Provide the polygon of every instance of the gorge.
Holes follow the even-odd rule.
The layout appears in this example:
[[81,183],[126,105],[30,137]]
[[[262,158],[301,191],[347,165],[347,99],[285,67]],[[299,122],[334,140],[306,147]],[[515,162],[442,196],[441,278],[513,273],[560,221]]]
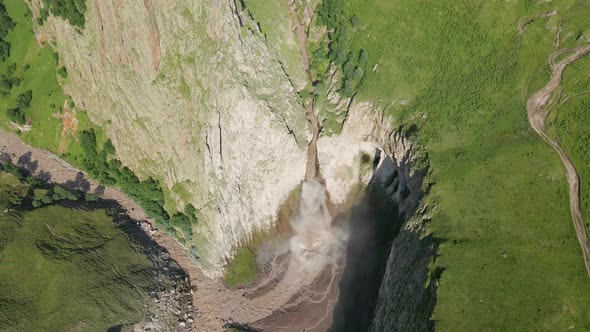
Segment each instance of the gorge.
[[[89,225],[86,208],[110,218],[113,212],[144,237],[149,249],[173,260],[162,265],[146,254],[132,232],[112,219],[122,250],[143,263],[127,262],[124,257],[103,266],[120,266],[147,286],[136,287],[118,274],[118,268],[80,265],[80,271],[100,270],[106,288],[89,287],[89,299],[75,295],[76,301],[105,302],[88,321],[71,319],[65,309],[51,311],[62,322],[47,329],[110,328],[114,331],[365,331],[588,330],[588,293],[588,175],[587,84],[590,25],[583,14],[590,10],[584,1],[514,2],[411,2],[399,0],[162,1],[158,0],[0,0],[0,155],[6,208],[0,216],[12,221],[7,229],[27,230],[19,220],[31,215],[43,224],[42,211],[69,211],[63,225]],[[9,322],[1,319],[12,308],[28,308],[31,298],[13,299],[10,287],[0,285],[0,329],[28,326],[25,310]],[[114,244],[97,234],[105,244],[79,252],[99,257]],[[41,239],[27,242],[32,256],[48,252]],[[57,236],[41,227],[40,234],[71,244],[68,233]],[[156,278],[175,272],[180,276],[174,287]],[[27,175],[16,182],[8,174],[15,166]],[[109,295],[113,285],[124,285],[121,297]],[[55,286],[37,297],[55,299]],[[82,226],[71,228],[73,236],[88,234]],[[0,261],[13,256],[0,245]],[[3,275],[16,285],[20,276]],[[124,306],[126,315],[109,315]],[[59,275],[52,284],[66,282]],[[49,254],[48,262],[61,263]]]

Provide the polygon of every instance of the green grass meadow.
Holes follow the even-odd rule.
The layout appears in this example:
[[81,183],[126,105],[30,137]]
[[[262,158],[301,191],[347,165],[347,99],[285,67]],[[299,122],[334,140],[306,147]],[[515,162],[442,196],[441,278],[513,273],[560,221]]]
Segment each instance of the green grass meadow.
[[256,253],[257,249],[262,243],[265,237],[265,235],[259,232],[255,232],[252,236],[246,243],[238,246],[236,253],[232,260],[228,263],[223,279],[225,286],[230,288],[242,286],[254,280],[257,274]]
[[[437,295],[437,303],[433,317],[438,331],[535,331],[590,330],[590,281],[585,272],[569,211],[565,170],[555,153],[529,128],[525,106],[527,98],[550,79],[546,59],[554,49],[555,30],[562,19],[562,48],[581,44],[580,30],[587,39],[590,28],[590,3],[583,1],[553,1],[548,3],[532,1],[475,1],[345,0],[346,13],[360,17],[361,29],[355,36],[352,46],[367,50],[371,67],[357,96],[361,100],[380,101],[399,122],[418,125],[417,141],[425,145],[430,159],[434,184],[431,194],[436,201],[435,216],[429,228],[441,242],[437,265],[444,267]],[[588,136],[588,97],[579,96],[568,104],[578,131],[574,133],[573,124],[565,125],[570,131],[566,136],[575,143],[583,132]],[[558,9],[558,17],[533,19],[520,34],[518,28],[520,18]],[[578,164],[588,164],[586,144],[578,154]],[[588,69],[580,73],[579,83],[588,87]],[[585,166],[582,182],[589,183],[590,173]],[[565,142],[566,149],[575,149]]]
[[0,331],[56,331],[77,330],[104,331],[112,326],[134,323],[143,317],[143,305],[146,293],[153,287],[153,265],[128,237],[125,233],[116,227],[111,217],[107,216],[104,210],[84,211],[54,205],[31,210],[7,210],[5,197],[11,193],[26,197],[29,187],[10,174],[0,173],[0,207],[3,211],[0,215],[0,301]]
[[[25,112],[26,118],[32,121],[31,130],[23,133],[21,137],[24,141],[38,147],[57,152],[60,141],[62,124],[60,117],[60,109],[69,98],[65,95],[59,83],[56,68],[60,66],[51,47],[46,44],[40,47],[37,43],[32,28],[33,23],[25,1],[4,1],[9,15],[16,24],[15,28],[9,32],[7,40],[11,45],[10,56],[5,63],[0,63],[0,72],[5,72],[9,64],[15,64],[17,76],[21,78],[21,84],[13,88],[9,96],[0,98],[0,126],[6,130],[12,130],[4,109],[15,106],[18,95],[25,91],[32,90],[33,94],[31,105]],[[76,160],[81,155],[82,151],[76,138],[69,137],[68,142],[68,160],[78,164]],[[84,111],[78,110],[77,115],[79,131],[93,126]]]

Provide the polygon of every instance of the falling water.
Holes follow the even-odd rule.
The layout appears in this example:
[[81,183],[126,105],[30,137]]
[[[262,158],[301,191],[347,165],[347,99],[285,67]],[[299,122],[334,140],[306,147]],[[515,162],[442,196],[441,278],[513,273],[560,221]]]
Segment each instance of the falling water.
[[329,264],[336,264],[338,260],[342,255],[347,236],[344,230],[338,227],[333,227],[331,217],[327,207],[326,189],[319,181],[313,180],[306,180],[302,186],[300,202],[297,213],[291,221],[291,226],[295,234],[291,239],[290,244],[291,254],[295,264],[300,264],[302,268],[309,272],[318,272]]

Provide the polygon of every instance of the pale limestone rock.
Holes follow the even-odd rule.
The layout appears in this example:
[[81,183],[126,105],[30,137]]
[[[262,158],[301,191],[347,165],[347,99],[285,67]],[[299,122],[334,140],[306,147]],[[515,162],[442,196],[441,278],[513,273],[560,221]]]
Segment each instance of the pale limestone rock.
[[[276,57],[268,48],[253,22],[243,15],[236,14],[235,3],[228,1],[95,0],[88,2],[85,28],[81,33],[59,18],[50,17],[40,31],[54,41],[62,62],[68,69],[69,77],[64,89],[88,114],[92,121],[103,126],[114,144],[123,163],[142,176],[152,176],[162,181],[169,190],[179,185],[191,195],[188,201],[172,190],[171,195],[180,210],[190,202],[202,213],[201,224],[195,231],[195,246],[207,273],[213,276],[220,276],[225,259],[231,257],[233,248],[256,229],[267,229],[271,224],[281,203],[303,178],[305,165],[305,143],[310,134],[300,100]],[[33,2],[33,11],[37,12],[39,3]]]
[[333,203],[338,204],[344,203],[355,186],[360,183],[366,185],[372,176],[372,165],[367,165],[363,172],[362,154],[368,155],[372,159],[379,149],[385,155],[391,156],[399,167],[402,161],[407,164],[413,162],[412,147],[394,128],[394,120],[390,117],[384,115],[382,110],[377,109],[373,104],[365,102],[353,102],[349,109],[347,119],[339,136],[322,136],[318,141],[318,156],[321,172],[326,181],[326,187]]
[[[233,1],[93,0],[89,1],[85,28],[81,33],[61,19],[50,17],[40,31],[53,41],[69,74],[64,89],[88,114],[91,120],[104,128],[117,149],[119,159],[139,175],[157,177],[167,188],[174,203],[180,211],[187,204],[192,203],[201,213],[200,223],[194,230],[193,243],[183,244],[190,250],[196,250],[205,273],[214,277],[222,276],[224,262],[232,257],[234,248],[258,229],[268,229],[274,221],[280,205],[304,178],[306,158],[306,145],[311,135],[303,107],[275,52],[267,46],[256,25],[245,15],[238,14]],[[341,135],[319,138],[318,149],[321,171],[332,199],[337,203],[343,202],[354,186],[368,181],[370,174],[364,173],[360,161],[361,152],[373,155],[376,148],[393,155],[407,153],[405,144],[393,144],[402,139],[393,134],[392,121],[369,103],[352,103]],[[333,94],[334,103],[343,109],[348,108],[351,99],[343,99]],[[38,13],[39,0],[32,1],[33,13]],[[402,146],[397,151],[391,146]]]

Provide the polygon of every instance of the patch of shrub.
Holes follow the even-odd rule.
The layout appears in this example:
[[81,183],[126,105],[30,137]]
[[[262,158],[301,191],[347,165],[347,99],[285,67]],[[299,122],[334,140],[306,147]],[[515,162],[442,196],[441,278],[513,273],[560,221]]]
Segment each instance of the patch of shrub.
[[24,113],[21,108],[17,107],[13,108],[9,108],[6,110],[7,116],[9,120],[20,125],[24,125],[26,123],[26,119]]
[[19,108],[24,109],[28,109],[32,100],[33,94],[32,95],[32,90],[28,90],[28,91],[22,93],[18,96],[17,100],[17,104]]
[[186,239],[190,239],[192,235],[192,230],[191,225],[197,223],[197,210],[191,205],[188,206],[184,213],[175,213],[171,217],[165,209],[165,198],[163,190],[157,181],[152,178],[141,180],[127,167],[122,165],[120,161],[114,158],[108,159],[117,152],[109,139],[100,150],[97,143],[96,135],[93,129],[81,131],[79,135],[80,143],[84,153],[83,165],[90,175],[92,177],[107,185],[115,185],[140,204],[147,214],[154,218],[164,229],[171,231],[171,227],[181,232]]
[[359,16],[350,16],[345,13],[343,0],[323,0],[319,6],[318,15],[319,22],[327,27],[327,31],[328,40],[327,44],[321,43],[312,55],[312,70],[317,71],[325,70],[323,73],[314,73],[318,80],[322,80],[326,75],[325,71],[329,67],[324,63],[331,62],[337,66],[342,73],[342,78],[340,92],[347,97],[351,97],[356,91],[363,80],[368,62],[368,55],[366,51],[362,49],[354,49],[352,46],[352,39],[361,24]]
[[61,187],[57,186],[56,185],[53,189],[53,195],[52,197],[54,201],[65,199],[66,200],[76,201],[81,198],[81,194],[78,192],[74,191],[70,191]]
[[84,196],[85,201],[90,202],[94,202],[98,200],[98,196],[94,195],[95,194],[86,193]]
[[1,171],[9,173],[13,175],[19,179],[24,179],[25,175],[23,171],[18,167],[9,161],[5,159],[0,165],[0,169]]
[[66,78],[68,77],[68,73],[66,68],[64,67],[66,66],[64,66],[60,67],[57,71],[58,75],[65,79]]
[[52,15],[61,17],[66,20],[71,24],[78,27],[83,29],[85,24],[86,0],[46,0],[45,4]]
[[10,55],[10,45],[5,39],[9,31],[11,31],[15,26],[15,24],[8,14],[3,2],[0,2],[0,61],[5,62]]

